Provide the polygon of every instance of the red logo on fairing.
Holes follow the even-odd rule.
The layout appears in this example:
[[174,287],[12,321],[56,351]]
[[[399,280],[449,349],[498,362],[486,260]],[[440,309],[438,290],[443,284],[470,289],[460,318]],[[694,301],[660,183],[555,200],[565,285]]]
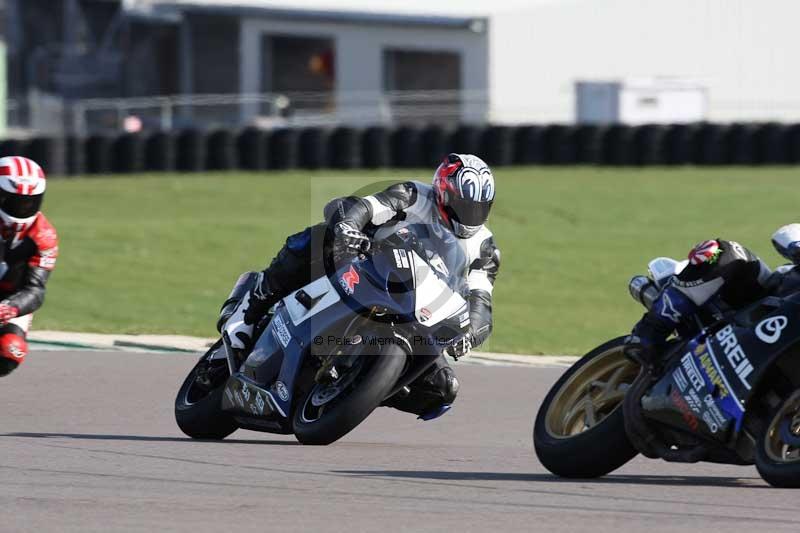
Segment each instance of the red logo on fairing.
[[342,288],[349,295],[353,295],[355,287],[360,281],[359,275],[352,265],[349,271],[345,272],[342,276],[339,281]]

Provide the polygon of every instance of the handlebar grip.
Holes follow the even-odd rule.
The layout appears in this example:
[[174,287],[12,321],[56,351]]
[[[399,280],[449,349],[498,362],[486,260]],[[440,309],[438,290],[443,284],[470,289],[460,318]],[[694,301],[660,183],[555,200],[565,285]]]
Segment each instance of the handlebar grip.
[[659,296],[660,292],[652,280],[645,276],[637,275],[632,278],[629,283],[629,291],[633,299],[649,310],[652,306],[654,302]]

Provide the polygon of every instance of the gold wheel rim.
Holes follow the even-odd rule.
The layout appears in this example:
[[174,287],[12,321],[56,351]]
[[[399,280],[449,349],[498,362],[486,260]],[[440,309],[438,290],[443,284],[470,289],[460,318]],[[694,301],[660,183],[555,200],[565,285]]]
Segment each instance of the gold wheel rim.
[[765,445],[767,454],[770,459],[778,463],[800,463],[800,446],[789,444],[784,441],[780,431],[782,425],[787,424],[790,432],[800,440],[800,389],[786,400],[773,418],[768,428],[765,441]]
[[625,357],[622,346],[617,346],[602,353],[580,368],[562,385],[548,408],[545,420],[546,431],[553,438],[569,438],[584,432],[596,426],[621,405],[627,390],[638,374],[640,366]]

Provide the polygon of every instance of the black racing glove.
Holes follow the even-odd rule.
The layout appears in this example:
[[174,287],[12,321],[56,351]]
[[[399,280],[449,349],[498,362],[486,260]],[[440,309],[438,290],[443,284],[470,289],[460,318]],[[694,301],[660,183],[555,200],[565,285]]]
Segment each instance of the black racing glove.
[[452,357],[456,361],[460,358],[466,356],[471,352],[472,346],[472,338],[471,334],[468,334],[454,344],[447,347],[445,352]]
[[369,237],[353,225],[344,221],[336,224],[333,231],[334,235],[334,250],[338,256],[347,253],[356,254],[368,251],[370,247],[370,241]]

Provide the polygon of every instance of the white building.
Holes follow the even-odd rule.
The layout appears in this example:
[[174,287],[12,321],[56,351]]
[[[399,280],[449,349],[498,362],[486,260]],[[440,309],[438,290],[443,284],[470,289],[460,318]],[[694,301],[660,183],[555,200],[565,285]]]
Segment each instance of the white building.
[[[572,122],[575,118],[575,84],[579,81],[614,81],[632,78],[666,77],[687,80],[706,89],[706,119],[714,121],[800,121],[800,71],[794,68],[796,20],[800,19],[800,3],[789,0],[400,0],[132,0],[129,4],[138,11],[182,21],[181,89],[184,93],[237,92],[245,93],[292,92],[299,114],[304,106],[324,108],[339,120],[369,123],[418,109],[421,119],[433,117],[436,111],[414,99],[414,106],[403,106],[403,93],[432,90],[464,121],[490,121],[495,123]],[[207,29],[230,27],[229,38],[206,41]],[[260,114],[259,103],[242,105],[245,119]],[[224,60],[222,65],[197,63],[211,52]],[[309,56],[316,77],[303,73]],[[285,84],[308,85],[301,92]]]

